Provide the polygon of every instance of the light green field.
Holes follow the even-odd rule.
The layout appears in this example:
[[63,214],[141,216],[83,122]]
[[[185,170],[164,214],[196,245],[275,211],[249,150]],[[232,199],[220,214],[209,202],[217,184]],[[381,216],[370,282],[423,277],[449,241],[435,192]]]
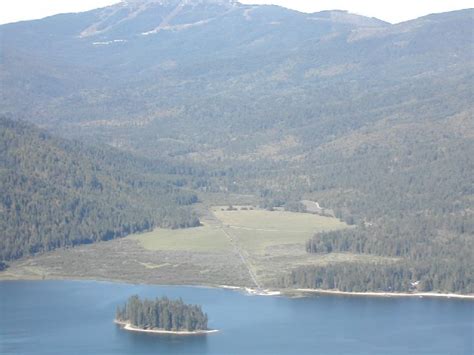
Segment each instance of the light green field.
[[138,240],[145,249],[152,250],[169,250],[184,251],[207,252],[215,252],[231,249],[231,245],[229,240],[221,229],[207,225],[195,228],[171,230],[172,229],[156,229],[150,232],[137,235],[131,237]]
[[[335,218],[306,213],[298,213],[283,211],[270,211],[258,209],[246,210],[239,206],[235,206],[237,210],[228,211],[226,206],[212,208],[203,218],[203,226],[195,228],[174,230],[164,229],[157,229],[151,232],[133,236],[145,249],[153,251],[186,251],[194,255],[202,253],[213,253],[233,255],[242,261],[242,268],[251,270],[262,285],[270,284],[295,267],[303,265],[328,263],[328,257],[338,261],[350,260],[352,256],[348,254],[321,256],[306,253],[305,242],[317,232],[341,229],[349,227],[344,223]],[[146,268],[160,269],[160,265],[147,265]]]
[[214,214],[222,223],[229,233],[237,238],[242,247],[250,253],[264,253],[268,247],[289,244],[303,244],[313,235],[317,232],[334,230],[347,228],[346,224],[335,218],[321,216],[312,214],[281,211],[252,210],[222,211],[222,207],[217,207],[213,209]]
[[156,229],[151,232],[134,236],[141,244],[145,248],[149,250],[182,250],[198,252],[217,252],[234,248],[230,241],[229,235],[237,242],[240,247],[250,254],[264,254],[268,247],[290,244],[303,244],[316,232],[347,228],[346,224],[337,219],[312,214],[281,211],[254,210],[222,211],[223,207],[214,207],[212,211],[216,219],[200,227],[195,228],[174,230],[164,229]]
[[335,218],[306,213],[299,213],[283,211],[252,210],[222,211],[222,208],[216,207],[212,209],[215,215],[223,224],[241,228],[253,229],[265,231],[279,231],[291,233],[302,233],[339,229],[347,226],[345,223]]

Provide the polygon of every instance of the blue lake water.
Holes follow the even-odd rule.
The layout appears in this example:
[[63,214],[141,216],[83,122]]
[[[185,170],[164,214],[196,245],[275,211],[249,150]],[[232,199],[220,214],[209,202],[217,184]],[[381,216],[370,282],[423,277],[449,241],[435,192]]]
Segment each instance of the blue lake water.
[[[371,298],[328,296],[297,298],[250,296],[236,291],[207,288],[137,285],[87,281],[0,281],[0,354],[6,354],[230,354],[466,354],[473,354],[474,318],[472,301],[419,298]],[[171,298],[182,297],[185,302],[200,304],[209,315],[209,326],[220,330],[220,332],[203,336],[178,336],[131,333],[121,329],[113,323],[115,308],[133,294],[148,297],[167,296]]]

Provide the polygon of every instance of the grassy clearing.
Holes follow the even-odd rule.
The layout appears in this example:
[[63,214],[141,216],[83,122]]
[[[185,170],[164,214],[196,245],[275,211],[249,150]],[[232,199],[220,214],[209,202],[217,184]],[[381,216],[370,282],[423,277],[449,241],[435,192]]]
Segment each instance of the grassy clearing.
[[[332,262],[344,262],[354,259],[353,254],[324,255],[312,255],[305,252],[305,242],[317,232],[341,229],[349,227],[344,223],[335,218],[306,213],[298,213],[283,211],[270,211],[253,208],[249,206],[235,206],[236,210],[228,211],[226,206],[218,206],[211,209],[212,213],[206,215],[204,226],[182,230],[157,229],[151,232],[137,235],[130,238],[138,240],[141,246],[149,251],[171,252],[210,253],[219,254],[230,253],[239,258],[242,254],[246,260],[246,266],[241,265],[242,272],[247,273],[246,267],[251,268],[261,283],[268,285],[297,266],[318,264]],[[163,269],[158,265],[141,264],[149,269]],[[201,268],[198,273],[205,274],[209,272],[207,268]],[[181,268],[174,265],[177,273]]]
[[156,229],[150,232],[137,235],[130,237],[138,240],[145,249],[155,251],[159,250],[164,251],[170,250],[175,251],[213,252],[229,250],[232,248],[228,239],[220,229],[207,225],[195,228],[174,230],[168,229]]
[[231,227],[229,232],[237,237],[242,248],[253,254],[261,254],[268,253],[268,248],[275,246],[289,244],[301,244],[304,250],[304,245],[307,239],[312,235],[311,232],[307,233],[302,232],[296,233],[290,233],[283,231],[272,232],[262,231],[256,231],[240,229]]
[[180,250],[200,252],[216,252],[233,249],[231,243],[222,230],[223,228],[235,238],[243,249],[250,254],[264,254],[269,247],[288,244],[303,244],[316,232],[347,228],[346,224],[335,218],[321,216],[312,214],[281,211],[251,210],[226,211],[224,207],[214,207],[212,211],[220,223],[209,224],[196,228],[174,230],[164,229],[157,229],[151,232],[137,235],[131,238],[137,239],[146,250]]
[[335,218],[321,216],[312,214],[281,211],[249,210],[227,211],[220,207],[213,208],[214,214],[222,223],[229,233],[236,237],[243,248],[250,253],[264,253],[268,247],[287,244],[304,244],[311,236],[317,232],[334,230],[348,228],[346,224]]
[[[316,232],[347,228],[346,224],[334,218],[310,214],[279,211],[252,210],[222,211],[220,207],[214,207],[213,212],[227,232],[237,239],[241,247],[250,254],[263,254],[268,247],[287,244],[303,244]],[[215,252],[232,250],[232,245],[219,224],[207,224],[196,228],[172,230],[168,229],[155,229],[154,231],[133,236],[146,250],[163,250],[205,252]]]
[[328,231],[348,228],[348,225],[335,218],[306,213],[298,213],[283,211],[271,211],[255,209],[251,210],[235,206],[237,210],[228,211],[226,207],[214,207],[212,210],[217,219],[222,223],[222,227],[234,238],[245,255],[252,269],[261,283],[265,285],[270,285],[297,266],[323,264],[330,262],[347,262],[355,257],[351,254],[325,255],[314,255],[306,253],[305,246],[306,241],[317,232]]
[[236,227],[266,231],[278,231],[292,233],[309,233],[346,228],[346,224],[335,218],[306,213],[298,213],[283,211],[252,210],[222,211],[222,207],[214,207],[213,211],[215,215],[224,225],[228,225]]

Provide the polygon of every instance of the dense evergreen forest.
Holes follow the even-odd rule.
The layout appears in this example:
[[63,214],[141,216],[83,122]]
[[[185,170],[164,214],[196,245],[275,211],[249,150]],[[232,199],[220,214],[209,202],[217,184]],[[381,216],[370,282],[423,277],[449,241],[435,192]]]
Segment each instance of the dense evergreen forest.
[[199,225],[199,220],[188,206],[197,201],[197,196],[185,186],[193,182],[188,178],[193,170],[163,162],[151,162],[106,147],[88,146],[82,143],[55,138],[29,124],[0,117],[0,226],[1,234],[0,245],[0,260],[8,260],[61,247],[110,239],[160,226],[172,228],[181,228]]
[[399,224],[399,220],[382,226],[370,226],[360,225],[353,229],[316,234],[306,245],[307,252],[324,254],[337,252],[383,256],[392,258],[386,262],[329,264],[325,266],[298,268],[280,281],[280,286],[289,287],[336,289],[343,291],[384,291],[388,292],[407,291],[436,291],[462,293],[474,293],[474,269],[472,263],[472,252],[474,248],[474,239],[471,234],[464,233],[456,234],[441,233],[434,227],[420,223]]
[[302,267],[295,270],[280,280],[279,286],[284,287],[331,289],[348,292],[426,292],[435,291],[447,293],[473,293],[472,271],[464,265],[459,265],[442,262],[434,261],[430,263],[407,263],[403,262],[383,263],[359,263],[353,262],[333,264],[322,266]]
[[146,299],[142,300],[136,295],[129,298],[126,304],[122,307],[118,307],[116,313],[116,321],[128,323],[134,326],[143,329],[157,329],[171,331],[186,331],[207,330],[208,318],[199,305],[189,305],[184,303],[182,299],[174,300],[170,300],[165,297],[152,300]]

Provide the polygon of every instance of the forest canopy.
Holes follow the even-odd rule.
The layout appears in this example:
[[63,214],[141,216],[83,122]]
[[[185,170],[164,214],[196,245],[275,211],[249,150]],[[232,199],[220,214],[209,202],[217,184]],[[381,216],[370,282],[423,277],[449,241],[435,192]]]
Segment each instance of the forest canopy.
[[149,230],[157,226],[169,228],[182,228],[199,225],[199,220],[189,206],[197,201],[196,194],[184,188],[192,182],[185,167],[163,161],[152,162],[103,146],[94,146],[75,141],[56,138],[30,124],[0,116],[0,231],[0,260],[10,260],[62,247],[107,240],[137,232]]
[[130,297],[123,307],[118,307],[116,311],[116,321],[126,323],[142,329],[154,329],[170,331],[189,331],[208,330],[208,316],[202,311],[201,306],[185,304],[181,298],[177,300],[171,300],[166,297],[156,298],[155,300],[141,299],[136,295]]

